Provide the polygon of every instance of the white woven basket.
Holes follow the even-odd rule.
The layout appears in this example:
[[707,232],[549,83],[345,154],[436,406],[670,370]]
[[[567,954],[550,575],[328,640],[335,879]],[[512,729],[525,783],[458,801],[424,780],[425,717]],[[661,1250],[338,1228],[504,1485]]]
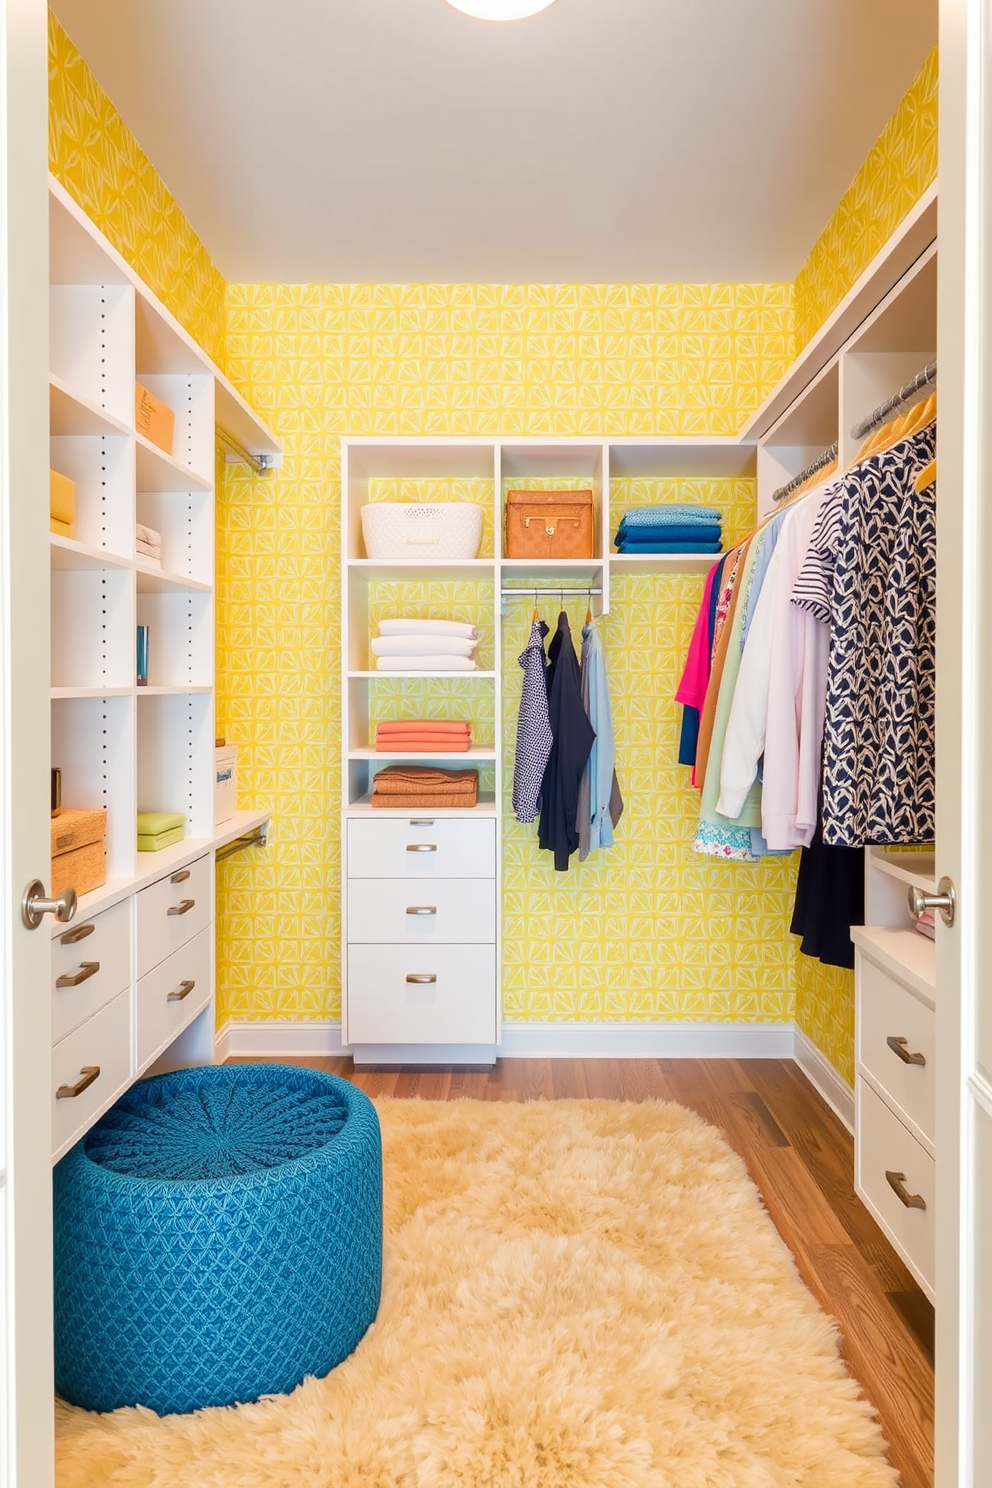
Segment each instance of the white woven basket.
[[361,510],[362,526],[366,552],[369,558],[476,558],[480,547],[483,523],[483,508],[473,503],[445,502],[418,504],[399,502],[376,502],[364,505]]

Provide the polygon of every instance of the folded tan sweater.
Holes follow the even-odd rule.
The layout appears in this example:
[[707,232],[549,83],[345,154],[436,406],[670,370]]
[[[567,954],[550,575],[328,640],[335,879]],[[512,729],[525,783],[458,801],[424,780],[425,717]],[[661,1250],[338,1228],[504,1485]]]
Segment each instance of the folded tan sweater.
[[414,792],[418,795],[439,796],[467,796],[479,789],[479,771],[475,769],[423,769],[420,773],[415,765],[405,766],[388,766],[380,771],[373,782],[373,794],[380,796],[404,796]]

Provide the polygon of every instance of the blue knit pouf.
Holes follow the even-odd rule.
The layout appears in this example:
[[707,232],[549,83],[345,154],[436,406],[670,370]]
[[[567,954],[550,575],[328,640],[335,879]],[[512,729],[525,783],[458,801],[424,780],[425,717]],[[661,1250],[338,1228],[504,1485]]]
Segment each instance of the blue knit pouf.
[[290,1392],[306,1375],[324,1376],[354,1350],[378,1312],[382,1268],[382,1159],[378,1118],[370,1099],[348,1082],[312,1070],[278,1065],[238,1065],[177,1071],[136,1084],[55,1168],[54,1179],[56,1390],[71,1403],[100,1412],[141,1404],[163,1415],[254,1400],[264,1394]]

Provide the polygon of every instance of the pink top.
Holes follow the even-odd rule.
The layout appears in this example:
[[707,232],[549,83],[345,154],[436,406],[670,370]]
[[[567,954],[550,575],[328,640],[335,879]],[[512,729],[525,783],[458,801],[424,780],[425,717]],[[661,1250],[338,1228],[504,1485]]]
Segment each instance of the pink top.
[[[719,563],[713,565],[707,576],[700,607],[695,624],[681,681],[675,695],[676,701],[702,712],[711,672],[712,658],[708,632],[712,590]],[[692,785],[696,785],[696,770],[693,766]]]

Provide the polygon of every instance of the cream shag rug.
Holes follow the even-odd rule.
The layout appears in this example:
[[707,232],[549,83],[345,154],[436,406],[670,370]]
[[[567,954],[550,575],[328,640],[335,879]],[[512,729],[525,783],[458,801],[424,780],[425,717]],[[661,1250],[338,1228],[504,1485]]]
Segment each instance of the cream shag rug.
[[717,1132],[677,1104],[586,1101],[510,1103],[377,1101],[384,1139],[386,1214],[384,1291],[378,1319],[354,1355],[324,1380],[309,1379],[290,1396],[163,1420],[138,1408],[100,1417],[60,1405],[58,1417],[58,1488],[494,1488],[895,1488],[880,1429],[840,1359],[835,1329],[803,1284],[743,1165]]

